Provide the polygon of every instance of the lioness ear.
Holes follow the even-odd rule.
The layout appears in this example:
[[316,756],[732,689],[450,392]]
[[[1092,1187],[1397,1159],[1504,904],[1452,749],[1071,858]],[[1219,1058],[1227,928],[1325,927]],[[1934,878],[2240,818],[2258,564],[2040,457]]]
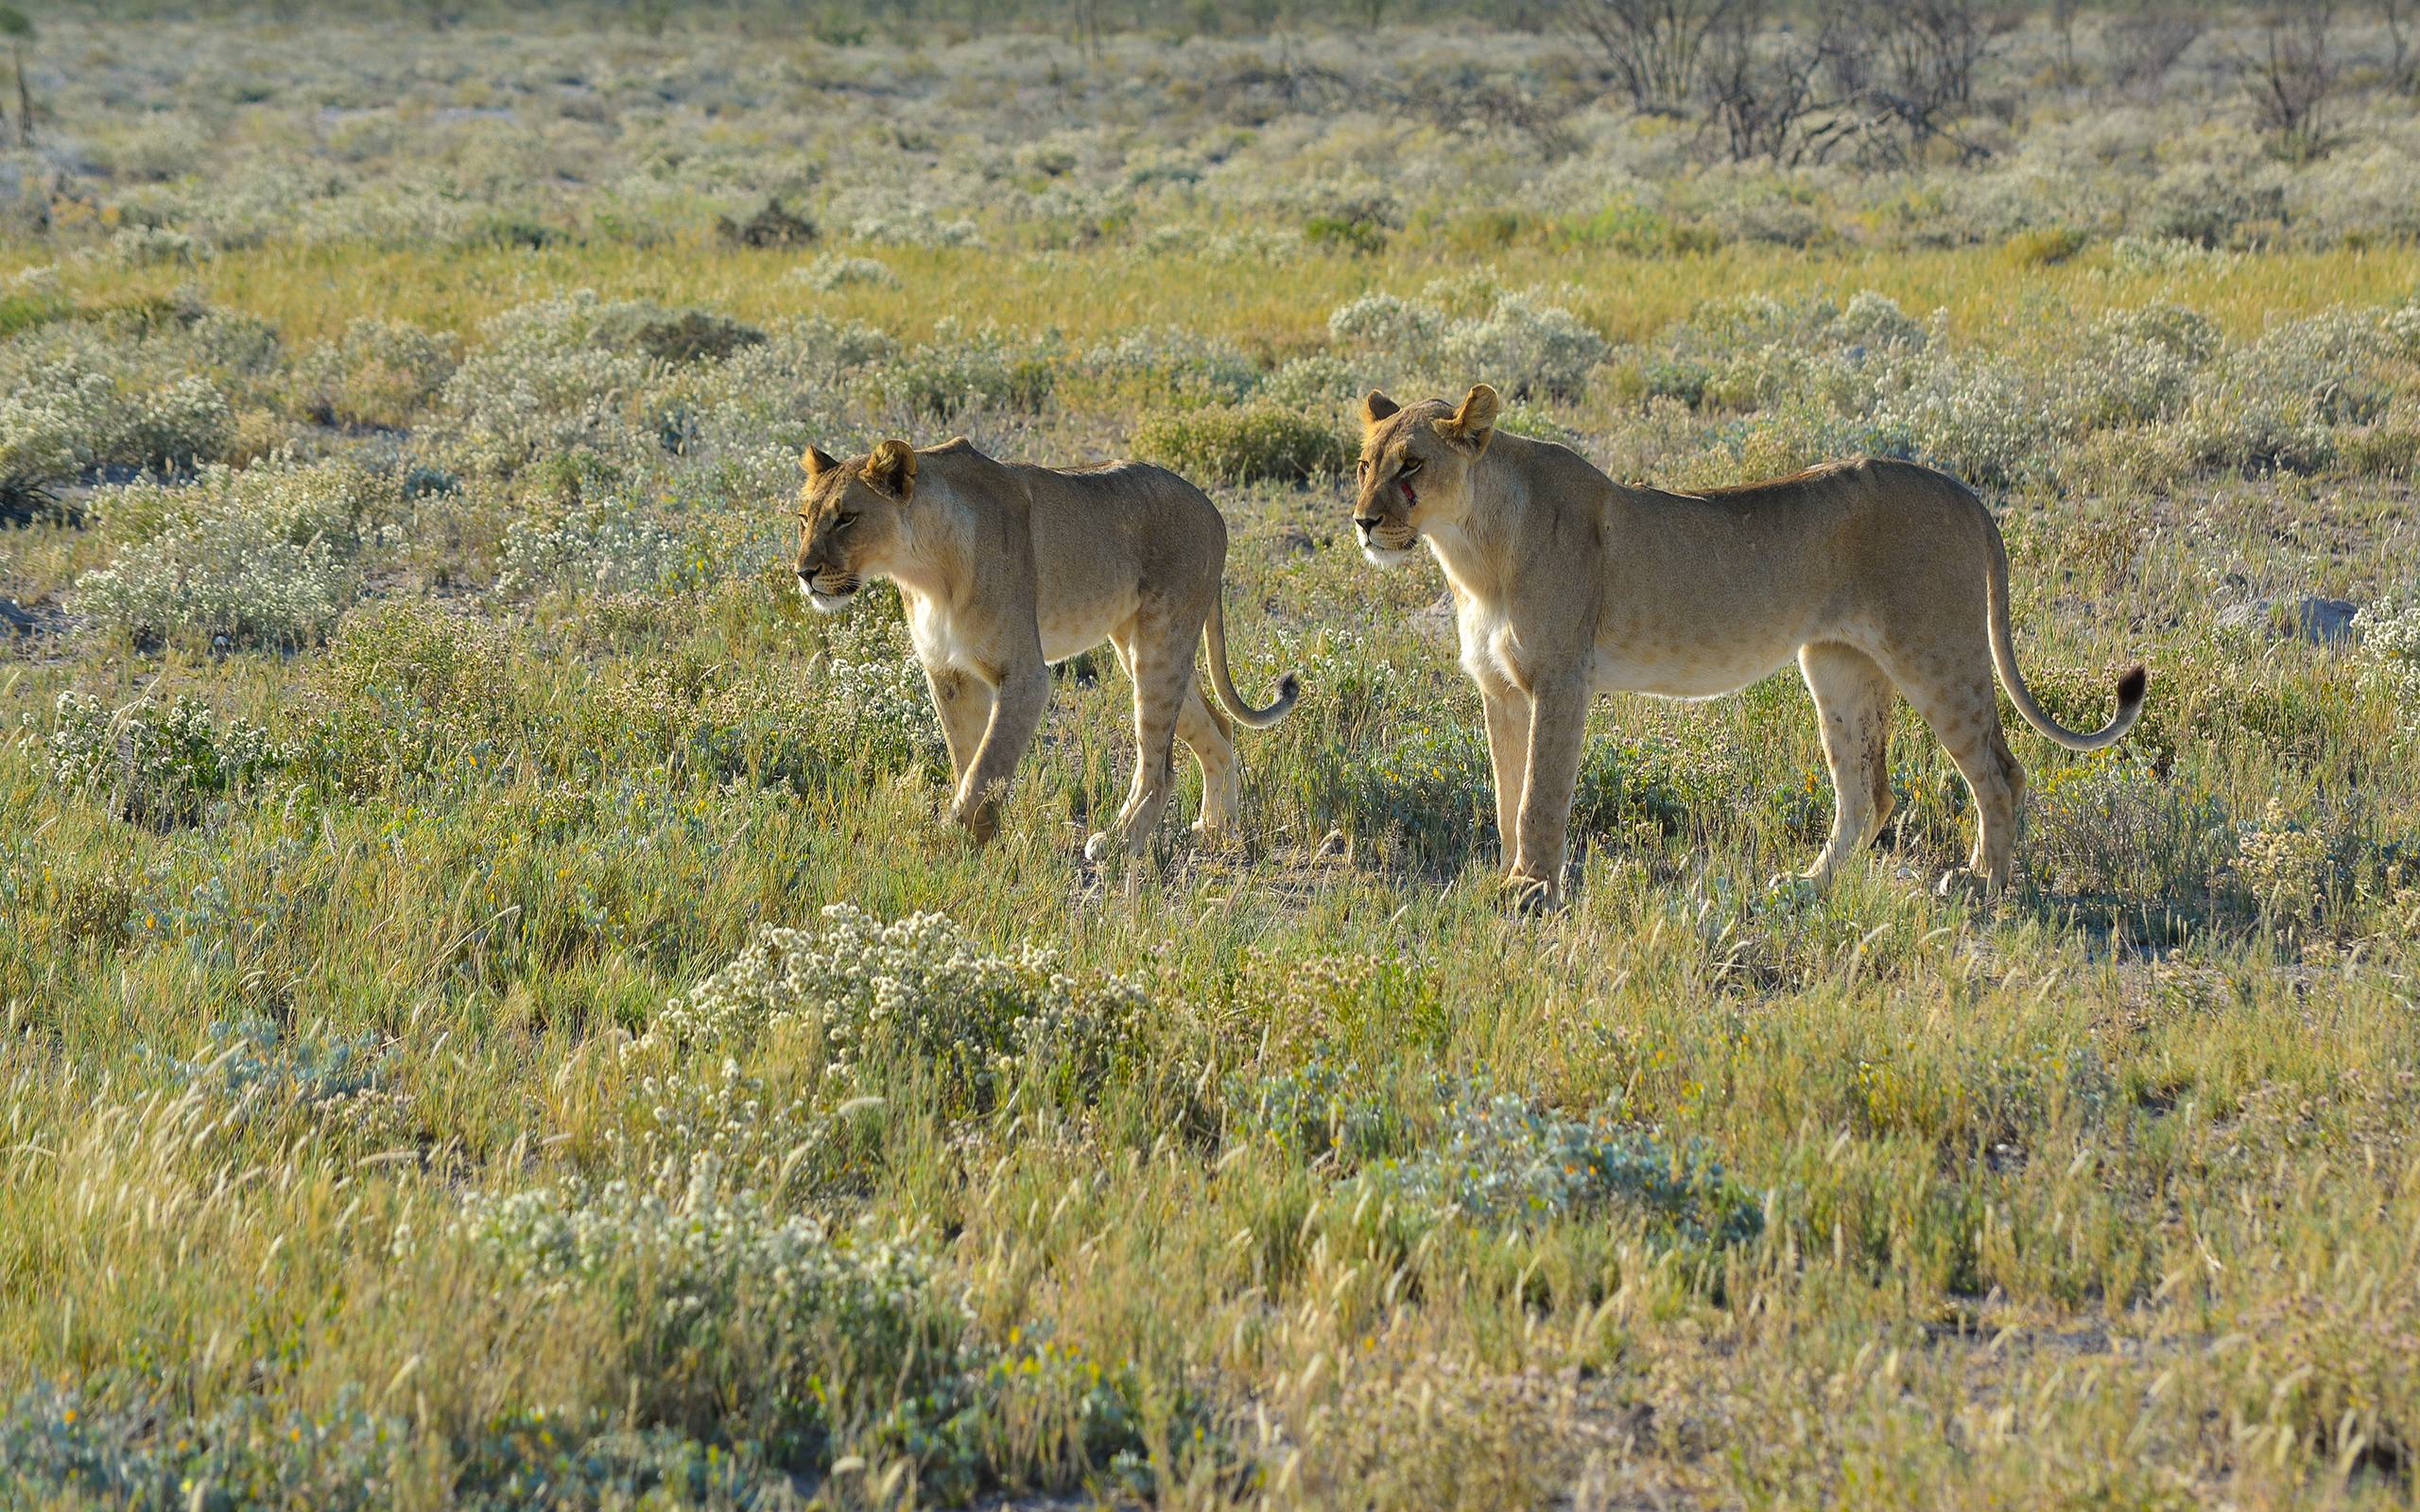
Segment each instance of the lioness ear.
[[880,491],[901,500],[908,498],[911,490],[916,471],[916,454],[906,441],[888,438],[877,445],[861,471],[861,475],[867,483]]
[[1377,424],[1398,413],[1401,407],[1380,390],[1373,389],[1366,394],[1361,402],[1360,412],[1365,426]]
[[1453,415],[1434,421],[1433,426],[1440,437],[1463,449],[1474,458],[1483,454],[1492,436],[1499,407],[1498,395],[1493,387],[1482,383],[1472,387],[1460,407]]
[[818,448],[810,446],[802,456],[801,463],[804,472],[810,480],[826,472],[833,470],[838,465],[834,458]]

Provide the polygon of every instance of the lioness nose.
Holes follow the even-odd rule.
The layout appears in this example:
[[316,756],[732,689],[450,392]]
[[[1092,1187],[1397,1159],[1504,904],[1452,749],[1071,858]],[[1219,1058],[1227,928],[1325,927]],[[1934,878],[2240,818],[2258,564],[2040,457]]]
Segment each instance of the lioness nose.
[[1367,534],[1375,528],[1381,522],[1380,517],[1356,515],[1355,524],[1362,533]]

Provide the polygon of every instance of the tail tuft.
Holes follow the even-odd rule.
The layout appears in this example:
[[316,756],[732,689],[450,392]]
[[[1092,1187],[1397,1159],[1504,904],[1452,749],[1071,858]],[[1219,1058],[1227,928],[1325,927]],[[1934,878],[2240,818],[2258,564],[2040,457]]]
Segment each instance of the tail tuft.
[[1278,685],[1278,698],[1291,702],[1297,697],[1299,693],[1299,677],[1297,673],[1289,671],[1281,676]]
[[2146,696],[2148,679],[2147,670],[2142,664],[2136,664],[2121,676],[2117,686],[2117,695],[2121,707],[2131,707],[2140,704]]

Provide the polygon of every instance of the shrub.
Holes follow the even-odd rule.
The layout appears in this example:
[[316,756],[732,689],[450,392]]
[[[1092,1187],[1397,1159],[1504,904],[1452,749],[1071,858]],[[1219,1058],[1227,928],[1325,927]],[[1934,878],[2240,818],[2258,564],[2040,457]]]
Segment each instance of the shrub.
[[494,626],[421,601],[398,600],[356,608],[338,626],[315,680],[316,707],[307,746],[308,759],[318,773],[352,792],[372,791],[435,770],[445,755],[499,739],[517,715],[508,644]]
[[1442,355],[1450,369],[1491,382],[1512,397],[1576,397],[1584,389],[1588,375],[1611,350],[1605,340],[1564,310],[1537,303],[1525,295],[1505,295],[1484,319],[1457,322],[1445,333]]
[[1385,353],[1396,362],[1414,369],[1433,366],[1443,318],[1433,307],[1380,293],[1366,294],[1332,311],[1327,321],[1330,338],[1340,346]]
[[1753,1238],[1763,1228],[1759,1201],[1729,1179],[1720,1162],[1702,1144],[1670,1145],[1653,1130],[1621,1124],[1610,1108],[1581,1120],[1519,1096],[1495,1093],[1483,1084],[1441,1088],[1443,1106],[1434,1138],[1408,1159],[1374,1163],[1363,1177],[1383,1191],[1462,1220],[1489,1226],[1515,1225],[1557,1217],[1627,1210],[1645,1219],[1651,1231],[1670,1241],[1725,1246]]
[[519,350],[504,345],[489,347],[464,362],[446,382],[439,397],[442,419],[433,455],[443,465],[458,472],[508,477],[543,460],[552,467],[574,467],[586,460],[617,472],[660,455],[659,438],[637,421],[653,370],[646,359],[593,348]]
[[1259,394],[1269,402],[1295,410],[1344,413],[1366,387],[1354,367],[1336,355],[1321,354],[1287,361],[1263,382]]
[[162,828],[196,821],[211,801],[247,787],[293,762],[297,751],[271,739],[266,730],[234,717],[221,725],[206,704],[182,694],[164,708],[147,696],[112,712],[89,695],[60,693],[47,747],[50,775],[55,783],[100,795],[115,816]]
[[900,280],[886,265],[874,259],[833,252],[821,255],[811,264],[791,269],[785,278],[821,292],[831,292],[856,286],[897,287]]
[[710,311],[693,308],[661,313],[646,305],[616,306],[613,314],[599,321],[595,339],[610,349],[635,352],[664,363],[679,364],[723,359],[741,350],[763,344],[768,338],[765,331]]
[[337,340],[314,348],[296,368],[295,398],[307,414],[321,423],[399,428],[410,424],[435,397],[458,366],[456,339],[450,335],[431,333],[407,323],[363,318],[352,321]]
[[[240,1506],[309,1508],[314,1512],[374,1512],[396,1505],[398,1481],[410,1473],[415,1426],[407,1418],[375,1415],[345,1400],[334,1410],[309,1411],[260,1393],[245,1393],[205,1414],[188,1413],[175,1400],[136,1399],[127,1403],[37,1383],[19,1393],[0,1418],[0,1503],[34,1505],[104,1503],[147,1509],[203,1507],[217,1512]],[[464,1506],[636,1505],[659,1495],[687,1505],[766,1506],[794,1493],[791,1470],[768,1464],[761,1445],[703,1444],[669,1430],[618,1430],[603,1414],[517,1408],[499,1412],[449,1445],[452,1496]]]
[[1323,1055],[1317,1055],[1303,1066],[1253,1078],[1232,1077],[1226,1091],[1233,1137],[1261,1141],[1308,1160],[1332,1160],[1350,1168],[1405,1146],[1407,1139],[1403,1117],[1370,1089],[1361,1068],[1333,1062]]
[[710,548],[676,524],[650,515],[618,493],[599,500],[578,503],[560,513],[514,520],[505,530],[498,592],[524,594],[570,586],[606,593],[634,590],[679,591],[707,580]]
[[210,466],[186,489],[137,484],[96,500],[95,510],[114,533],[134,535],[107,567],[84,574],[76,584],[76,603],[95,623],[144,644],[178,639],[233,648],[293,648],[320,640],[359,593],[358,557],[366,524],[399,505],[395,483],[348,463],[302,465],[283,456],[244,470]]
[[471,1200],[455,1229],[502,1273],[507,1286],[544,1300],[598,1297],[609,1300],[636,1422],[709,1437],[736,1436],[764,1441],[781,1463],[819,1469],[831,1463],[835,1436],[866,1422],[894,1400],[926,1398],[949,1386],[965,1367],[970,1312],[932,1258],[912,1245],[851,1233],[834,1234],[813,1216],[778,1211],[749,1194],[720,1191],[712,1160],[694,1165],[684,1187],[666,1196],[617,1183],[593,1189],[578,1182]]
[[269,1019],[251,1015],[215,1022],[207,1027],[205,1042],[192,1058],[157,1056],[170,1085],[199,1092],[224,1115],[249,1124],[296,1119],[348,1132],[357,1139],[401,1136],[409,1103],[390,1087],[391,1060],[376,1035],[303,1034],[283,1029]]
[[2101,753],[2039,769],[2028,794],[2027,844],[2018,852],[2023,863],[2050,891],[2084,897],[2167,901],[2188,907],[2205,906],[2235,851],[2235,830],[2223,806],[2210,794],[2187,792],[2161,782],[2145,764],[2118,753]]
[[928,1078],[945,1110],[988,1111],[1028,1076],[1064,1093],[1084,1095],[1133,1049],[1148,1003],[1140,988],[1121,978],[1065,973],[1053,951],[1028,944],[1012,954],[988,954],[944,915],[920,914],[888,924],[848,904],[834,904],[817,930],[767,928],[733,961],[661,1012],[648,1029],[649,1039],[700,1047],[740,1046],[773,1025],[793,1024],[821,1038],[829,1075],[843,1089],[871,1094],[900,1074]]
[[22,389],[0,395],[0,520],[22,524],[55,506],[57,490],[83,469],[88,439],[106,424],[111,399],[106,379],[87,373],[74,387],[33,392]]
[[224,393],[208,378],[168,366],[179,359],[148,343],[112,340],[84,326],[54,327],[0,348],[0,508],[21,516],[45,504],[60,485],[111,468],[179,472],[222,455],[234,432],[233,412]]
[[1251,358],[1230,343],[1175,329],[1138,330],[1087,351],[1075,365],[1079,373],[1109,393],[1157,405],[1189,401],[1232,404],[1244,400],[1261,382],[1260,370]]
[[1354,453],[1347,440],[1333,428],[1294,410],[1265,403],[1240,405],[1205,405],[1189,410],[1158,412],[1145,416],[1136,425],[1132,443],[1137,455],[1184,473],[1237,482],[1264,480],[1301,481],[1340,473],[1350,467]]
[[575,714],[582,750],[602,762],[666,763],[677,769],[703,771],[720,781],[786,786],[800,793],[825,791],[840,777],[862,782],[904,771],[946,771],[945,751],[923,678],[897,617],[879,615],[872,605],[859,607],[842,625],[824,627],[825,644],[803,678],[791,671],[658,660],[607,684]]
[[717,217],[716,228],[717,237],[727,244],[751,248],[788,248],[808,245],[819,237],[818,228],[809,220],[785,209],[778,198],[771,198],[753,215],[738,222],[726,215]]
[[883,399],[916,415],[945,419],[973,408],[988,408],[1037,413],[1046,405],[1056,385],[1055,344],[1047,339],[1010,337],[990,326],[969,334],[953,318],[938,322],[931,339],[881,365],[873,383]]

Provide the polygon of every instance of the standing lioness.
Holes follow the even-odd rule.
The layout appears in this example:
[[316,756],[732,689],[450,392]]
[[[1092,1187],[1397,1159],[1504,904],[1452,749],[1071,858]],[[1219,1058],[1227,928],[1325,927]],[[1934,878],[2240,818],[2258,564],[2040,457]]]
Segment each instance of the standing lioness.
[[1549,904],[1558,902],[1587,709],[1596,694],[1627,690],[1695,699],[1746,687],[1795,657],[1815,701],[1837,804],[1831,837],[1806,875],[1820,884],[1876,833],[1893,806],[1885,747],[1896,688],[1941,738],[1975,798],[1979,833],[1965,872],[1990,890],[2006,885],[2024,774],[2002,737],[1993,668],[2027,722],[2069,750],[2096,750],[2118,741],[2138,718],[2148,679],[2138,665],[2118,679],[2118,713],[2101,730],[2082,736],[2051,721],[2027,691],[2010,644],[2007,551],[1989,510],[1961,483],[1923,466],[1879,459],[1834,463],[1768,482],[1685,495],[1619,485],[1564,447],[1495,432],[1498,395],[1481,384],[1458,407],[1434,399],[1404,408],[1375,390],[1366,396],[1355,521],[1368,558],[1393,566],[1425,541],[1443,569],[1458,606],[1461,662],[1483,699],[1509,885]]
[[1194,643],[1204,641],[1212,684],[1228,715],[1254,730],[1276,724],[1296,702],[1297,678],[1288,673],[1273,705],[1258,711],[1242,704],[1229,675],[1221,602],[1226,530],[1222,516],[1203,492],[1166,470],[1130,461],[1067,471],[994,461],[961,437],[921,454],[896,439],[846,465],[813,448],[804,455],[797,572],[801,590],[821,611],[846,609],[866,578],[885,576],[898,583],[958,780],[951,816],[980,844],[996,831],[995,795],[1008,782],[1044,712],[1050,683],[1046,666],[1109,640],[1132,681],[1139,759],[1131,793],[1109,836],[1140,855],[1156,826],[1173,777],[1172,740],[1182,737],[1200,764],[1204,786],[1199,828],[1211,833],[1234,823],[1241,794],[1228,719],[1203,700],[1194,678]]

